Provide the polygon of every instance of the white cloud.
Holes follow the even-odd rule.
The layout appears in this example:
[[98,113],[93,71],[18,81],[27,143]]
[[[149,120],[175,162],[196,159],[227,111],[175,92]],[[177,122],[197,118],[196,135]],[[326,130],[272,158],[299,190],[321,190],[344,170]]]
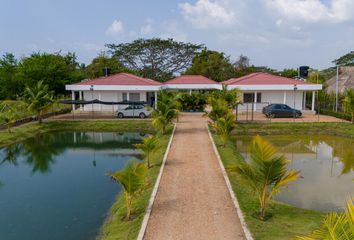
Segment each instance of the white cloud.
[[122,21],[118,20],[114,20],[112,24],[110,25],[106,31],[106,34],[110,36],[118,36],[124,33],[124,27]]
[[287,19],[306,22],[342,22],[350,20],[354,18],[354,1],[352,0],[332,0],[326,5],[323,1],[317,0],[265,0],[267,6],[271,9],[275,11],[280,15]]
[[140,30],[140,34],[145,35],[147,35],[151,33],[152,31],[152,26],[149,24],[145,24],[147,25],[142,26]]
[[179,7],[183,16],[186,21],[191,23],[195,28],[201,29],[216,28],[220,28],[229,27],[235,24],[236,20],[235,13],[227,8],[224,4],[226,2],[217,1],[203,0],[199,0],[193,5],[189,3],[185,3],[179,4]]

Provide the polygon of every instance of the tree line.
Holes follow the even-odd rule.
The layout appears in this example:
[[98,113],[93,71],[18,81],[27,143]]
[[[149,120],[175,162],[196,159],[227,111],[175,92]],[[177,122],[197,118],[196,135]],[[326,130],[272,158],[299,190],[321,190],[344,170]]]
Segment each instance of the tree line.
[[[129,43],[113,44],[106,44],[107,51],[102,52],[87,65],[78,62],[76,54],[71,52],[64,54],[60,52],[55,53],[35,52],[28,56],[18,59],[11,53],[5,53],[0,59],[0,100],[9,99],[17,99],[23,96],[24,90],[27,86],[31,86],[41,81],[48,86],[50,91],[53,91],[55,96],[66,94],[65,88],[65,84],[71,84],[86,79],[96,78],[104,75],[103,68],[110,68],[112,74],[122,72],[129,72],[144,77],[153,79],[162,82],[170,79],[177,74],[199,74],[219,82],[230,78],[243,76],[253,72],[262,71],[281,75],[287,77],[293,77],[297,76],[297,69],[285,69],[279,72],[273,69],[266,67],[255,66],[250,64],[250,60],[247,56],[241,55],[236,61],[232,61],[225,53],[211,50],[200,44],[195,44],[176,41],[172,39],[164,39],[154,38],[152,39],[138,39]],[[353,64],[354,60],[354,56],[352,52],[334,61],[334,63],[349,64]],[[326,76],[321,74],[320,80],[323,80]]]

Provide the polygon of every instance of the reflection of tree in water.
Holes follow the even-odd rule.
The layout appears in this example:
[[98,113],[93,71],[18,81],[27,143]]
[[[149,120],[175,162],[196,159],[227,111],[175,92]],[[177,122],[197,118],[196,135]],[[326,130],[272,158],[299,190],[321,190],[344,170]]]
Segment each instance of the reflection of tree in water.
[[18,164],[18,158],[21,154],[23,152],[23,148],[21,144],[14,144],[2,149],[1,154],[1,160],[0,165],[7,163],[17,166]]
[[39,135],[32,139],[26,140],[28,141],[23,142],[23,156],[26,156],[26,163],[30,165],[33,173],[38,172],[45,173],[49,171],[52,164],[54,164],[54,157],[62,152],[66,148],[57,146],[56,144],[58,141],[58,135],[54,137],[54,134],[46,134],[44,135]]

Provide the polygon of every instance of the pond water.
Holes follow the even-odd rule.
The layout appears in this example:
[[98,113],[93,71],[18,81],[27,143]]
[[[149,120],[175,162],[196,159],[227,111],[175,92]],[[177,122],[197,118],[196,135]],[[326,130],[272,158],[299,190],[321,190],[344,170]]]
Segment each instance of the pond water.
[[64,132],[39,135],[24,142],[0,149],[0,239],[7,240],[66,240],[95,239],[108,211],[113,203],[120,189],[119,185],[111,181],[106,175],[107,171],[115,171],[123,168],[128,160],[141,158],[138,152],[132,145],[141,142],[144,136],[138,133],[123,133]]
[[[350,139],[341,137],[313,135],[299,136],[273,136],[264,136],[264,138],[270,142],[277,148],[278,152],[285,155],[287,159],[292,160],[288,167],[292,169],[300,170],[302,178],[290,184],[288,188],[283,190],[275,199],[298,207],[323,211],[341,211],[345,205],[346,198],[354,194],[354,139]],[[234,139],[237,149],[246,159],[249,159],[249,147],[253,137],[245,136],[239,136]]]

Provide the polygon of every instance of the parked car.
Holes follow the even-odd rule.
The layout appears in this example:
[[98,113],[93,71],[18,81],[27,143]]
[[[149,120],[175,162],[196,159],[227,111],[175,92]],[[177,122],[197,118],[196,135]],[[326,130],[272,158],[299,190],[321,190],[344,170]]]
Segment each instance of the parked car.
[[142,119],[150,116],[151,115],[151,111],[145,108],[144,105],[130,105],[124,109],[120,110],[117,111],[117,116],[118,118],[129,117],[137,117],[142,118]]
[[268,117],[270,118],[281,117],[293,117],[298,118],[302,116],[302,112],[296,109],[292,108],[285,104],[271,104],[263,108],[262,112]]

